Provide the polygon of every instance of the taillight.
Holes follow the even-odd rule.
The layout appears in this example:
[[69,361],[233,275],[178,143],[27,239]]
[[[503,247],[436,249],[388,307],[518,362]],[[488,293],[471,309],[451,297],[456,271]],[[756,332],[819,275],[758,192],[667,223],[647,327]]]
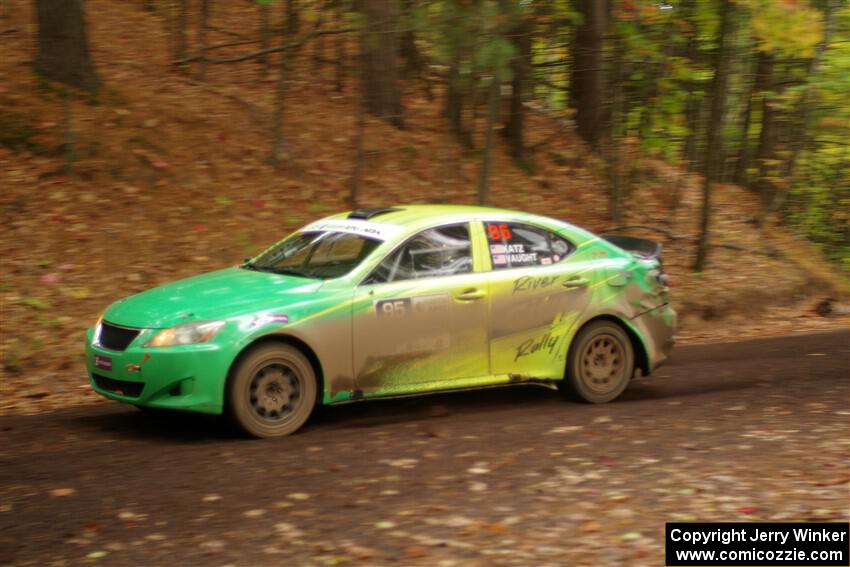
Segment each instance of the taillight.
[[650,275],[653,275],[660,286],[665,288],[668,286],[669,280],[667,274],[663,272],[660,266],[653,270]]

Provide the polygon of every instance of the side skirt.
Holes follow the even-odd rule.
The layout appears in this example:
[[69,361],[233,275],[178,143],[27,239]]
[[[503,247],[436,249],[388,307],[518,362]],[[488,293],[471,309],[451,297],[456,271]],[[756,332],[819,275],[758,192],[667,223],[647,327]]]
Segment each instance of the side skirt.
[[350,399],[333,402],[326,405],[344,405],[369,400],[383,400],[404,399],[422,397],[436,394],[455,393],[482,390],[500,389],[510,387],[523,386],[540,387],[552,390],[557,390],[557,383],[562,379],[543,379],[533,378],[514,380],[505,374],[504,381],[480,385],[462,386],[444,389],[424,389],[407,392],[389,392],[384,394],[374,393],[365,394],[360,390],[353,391]]

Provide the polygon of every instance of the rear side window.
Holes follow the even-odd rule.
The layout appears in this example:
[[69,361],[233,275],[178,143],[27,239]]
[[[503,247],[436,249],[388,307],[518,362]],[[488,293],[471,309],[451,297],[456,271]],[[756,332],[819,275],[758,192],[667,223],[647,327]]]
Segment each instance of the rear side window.
[[485,227],[493,269],[497,270],[540,265],[550,265],[560,261],[574,250],[574,246],[568,241],[554,233],[547,230],[525,224],[508,222],[486,222]]
[[464,223],[428,229],[411,238],[398,249],[382,261],[364,283],[378,283],[443,276],[472,272],[472,259],[468,224]]

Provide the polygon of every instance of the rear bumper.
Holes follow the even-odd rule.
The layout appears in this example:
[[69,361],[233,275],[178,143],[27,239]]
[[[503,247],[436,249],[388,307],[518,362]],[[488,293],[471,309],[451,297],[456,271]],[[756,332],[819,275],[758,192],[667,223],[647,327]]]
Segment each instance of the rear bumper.
[[218,414],[222,413],[224,388],[230,361],[229,356],[217,345],[209,343],[193,345],[152,349],[144,348],[133,343],[123,352],[112,351],[92,344],[93,330],[88,329],[86,343],[87,374],[92,388],[100,394],[108,398],[140,406]]
[[639,330],[644,340],[647,352],[650,371],[654,370],[668,361],[675,343],[674,335],[677,323],[677,313],[668,303],[647,311],[631,321]]

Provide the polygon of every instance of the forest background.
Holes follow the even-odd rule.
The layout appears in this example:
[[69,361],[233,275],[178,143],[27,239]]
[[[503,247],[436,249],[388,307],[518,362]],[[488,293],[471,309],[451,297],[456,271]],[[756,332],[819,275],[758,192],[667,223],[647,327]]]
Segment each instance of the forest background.
[[683,340],[711,339],[846,326],[850,237],[850,7],[842,0],[686,0],[669,4],[634,0],[234,0],[139,0],[116,3],[103,0],[1,0],[0,9],[0,247],[2,258],[0,348],[4,411],[30,412],[91,400],[82,363],[83,331],[111,301],[161,283],[239,262],[311,219],[352,207],[418,202],[479,203],[549,214],[600,232],[630,233],[663,241]]

